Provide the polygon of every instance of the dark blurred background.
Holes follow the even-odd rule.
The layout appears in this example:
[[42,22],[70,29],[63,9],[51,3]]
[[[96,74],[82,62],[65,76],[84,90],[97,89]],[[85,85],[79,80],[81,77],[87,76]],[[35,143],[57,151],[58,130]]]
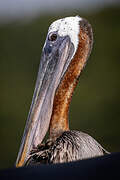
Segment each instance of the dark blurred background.
[[113,2],[109,0],[102,1],[94,0],[89,1],[87,0],[82,1],[75,0],[65,1],[50,0],[52,1],[32,0],[10,0],[1,0],[0,3],[0,168],[5,168],[12,167],[15,162],[19,148],[27,116],[31,102],[37,75],[41,52],[46,36],[49,25],[57,19],[67,16],[79,15],[88,19],[92,25],[94,34],[94,44],[91,56],[85,69],[80,78],[79,83],[74,93],[70,109],[70,125],[71,129],[77,129],[87,133],[94,137],[104,147],[111,152],[116,152],[120,151],[120,79],[120,7],[120,3],[116,0]]

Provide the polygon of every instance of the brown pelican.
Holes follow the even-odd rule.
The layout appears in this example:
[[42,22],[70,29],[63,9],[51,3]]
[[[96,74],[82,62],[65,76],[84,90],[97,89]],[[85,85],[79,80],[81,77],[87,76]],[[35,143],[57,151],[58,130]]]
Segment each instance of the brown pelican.
[[[107,152],[97,141],[90,136],[82,132],[77,131],[73,130],[69,130],[68,115],[69,107],[73,92],[76,86],[81,72],[84,68],[91,51],[93,42],[93,35],[91,26],[88,21],[78,16],[73,17],[68,17],[58,20],[54,22],[50,25],[45,43],[42,52],[40,63],[39,70],[34,93],[23,136],[21,145],[17,159],[16,163],[16,167],[30,164],[51,163],[55,163],[68,162],[102,155]],[[48,130],[49,127],[49,138],[45,144],[41,144]]]

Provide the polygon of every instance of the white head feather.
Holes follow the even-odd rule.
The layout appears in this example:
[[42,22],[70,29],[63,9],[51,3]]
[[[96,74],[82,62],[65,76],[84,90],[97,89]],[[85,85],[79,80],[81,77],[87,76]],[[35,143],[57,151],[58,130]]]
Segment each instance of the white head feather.
[[70,38],[72,43],[73,43],[75,49],[74,52],[73,56],[74,55],[76,51],[78,46],[79,40],[78,36],[80,32],[80,28],[79,23],[82,19],[81,17],[77,16],[74,17],[68,17],[61,19],[60,19],[56,21],[51,24],[48,31],[48,36],[49,34],[49,33],[57,31],[59,35],[60,36],[64,36],[68,35]]

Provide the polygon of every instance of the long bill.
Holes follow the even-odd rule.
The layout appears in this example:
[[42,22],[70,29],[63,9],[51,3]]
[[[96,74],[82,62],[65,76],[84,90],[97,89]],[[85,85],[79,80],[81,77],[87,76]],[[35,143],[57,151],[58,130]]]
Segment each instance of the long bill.
[[53,46],[50,51],[49,47],[50,49],[49,43],[46,42],[45,46],[43,49],[41,58],[40,63],[39,70],[32,102],[28,116],[21,144],[16,163],[16,167],[23,166],[29,156],[31,150],[43,141],[44,137],[48,130],[53,106],[53,102],[56,90],[67,68],[70,63],[73,52],[74,49],[69,37],[67,36],[61,40],[57,42],[57,45]]

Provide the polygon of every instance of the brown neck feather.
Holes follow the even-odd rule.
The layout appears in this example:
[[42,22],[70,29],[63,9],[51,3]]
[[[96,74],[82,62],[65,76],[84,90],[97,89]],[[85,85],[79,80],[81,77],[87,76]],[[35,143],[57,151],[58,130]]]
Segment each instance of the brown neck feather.
[[56,92],[54,99],[52,117],[51,115],[50,128],[50,139],[54,139],[60,135],[61,135],[62,132],[65,131],[69,130],[69,123],[68,119],[69,107],[73,93],[74,90],[76,86],[81,72],[85,65],[91,50],[91,40],[89,36],[88,31],[85,30],[84,26],[81,26],[80,28],[79,39],[79,43],[77,51],[68,68]]

